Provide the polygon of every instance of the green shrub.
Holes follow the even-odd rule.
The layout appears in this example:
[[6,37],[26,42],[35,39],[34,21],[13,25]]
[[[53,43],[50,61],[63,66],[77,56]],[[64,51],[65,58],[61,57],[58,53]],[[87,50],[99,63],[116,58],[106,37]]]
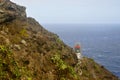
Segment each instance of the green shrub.
[[31,72],[28,70],[26,66],[19,65],[18,61],[16,61],[12,52],[9,48],[8,46],[0,45],[0,79],[3,80],[20,80],[20,79],[22,76],[26,78],[27,79],[28,77],[28,80],[31,80],[30,75],[31,77]]
[[54,64],[55,62],[56,66],[60,69],[58,70],[63,70],[67,68],[67,66],[63,60],[61,59],[59,54],[54,55],[52,58],[51,58]]
[[60,80],[65,80],[64,76],[68,74],[72,75],[72,77],[77,78],[76,72],[75,71],[73,67],[67,64],[60,58],[60,53],[59,55],[58,53],[54,55],[51,59],[54,64],[58,67],[58,71],[62,74],[60,74],[62,79]]
[[24,27],[22,30],[21,28],[20,35],[23,37],[27,37],[28,36],[27,31]]

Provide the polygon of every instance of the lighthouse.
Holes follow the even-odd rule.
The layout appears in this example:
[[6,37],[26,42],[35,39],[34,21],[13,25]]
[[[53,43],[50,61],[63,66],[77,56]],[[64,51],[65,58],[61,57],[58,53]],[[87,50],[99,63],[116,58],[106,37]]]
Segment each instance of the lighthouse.
[[82,59],[81,48],[80,44],[79,43],[75,44],[74,49],[74,50],[78,60],[81,59]]

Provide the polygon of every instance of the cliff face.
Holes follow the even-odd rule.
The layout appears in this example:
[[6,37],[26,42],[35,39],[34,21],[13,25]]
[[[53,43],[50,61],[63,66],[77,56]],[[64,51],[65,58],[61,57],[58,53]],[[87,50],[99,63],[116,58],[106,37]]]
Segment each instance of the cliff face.
[[[102,66],[101,66],[93,61],[92,59],[84,58],[78,62],[76,58],[76,56],[73,50],[62,42],[57,35],[46,30],[37,22],[32,18],[27,18],[26,15],[25,11],[25,7],[20,6],[13,3],[8,0],[1,0],[0,3],[0,79],[3,80],[118,80],[118,78],[112,74]],[[77,63],[82,62],[79,64]]]
[[25,7],[16,5],[16,4],[11,2],[8,0],[1,0],[0,3],[0,23],[7,22],[5,21],[10,21],[18,17],[25,17],[26,15],[25,11]]

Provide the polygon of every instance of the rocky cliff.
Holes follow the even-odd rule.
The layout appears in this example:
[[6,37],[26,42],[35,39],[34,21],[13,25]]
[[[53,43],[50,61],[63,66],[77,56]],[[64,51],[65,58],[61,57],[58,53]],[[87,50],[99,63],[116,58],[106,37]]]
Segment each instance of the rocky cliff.
[[118,78],[111,73],[102,66],[94,62],[94,60],[85,57],[82,59],[78,61],[74,52],[73,49],[68,46],[61,41],[57,35],[48,31],[41,26],[35,19],[26,17],[25,7],[17,5],[8,0],[0,0],[0,80],[118,80]]
[[0,3],[0,23],[1,23],[13,20],[14,19],[20,17],[25,17],[26,15],[25,11],[25,7],[16,5],[16,4],[11,2],[8,0],[1,0]]

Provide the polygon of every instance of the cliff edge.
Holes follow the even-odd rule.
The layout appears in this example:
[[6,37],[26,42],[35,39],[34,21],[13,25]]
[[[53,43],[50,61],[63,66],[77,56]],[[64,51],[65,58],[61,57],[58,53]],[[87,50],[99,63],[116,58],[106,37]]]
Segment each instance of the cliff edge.
[[[0,80],[118,80],[118,77],[115,76],[110,72],[103,67],[96,63],[91,59],[85,57],[79,61],[78,61],[73,49],[68,46],[62,41],[60,39],[57,35],[48,31],[41,26],[35,19],[28,17],[26,17],[26,11],[25,13],[26,8],[22,6],[20,6],[14,3],[9,0],[0,0]],[[79,64],[77,63],[82,62]]]

